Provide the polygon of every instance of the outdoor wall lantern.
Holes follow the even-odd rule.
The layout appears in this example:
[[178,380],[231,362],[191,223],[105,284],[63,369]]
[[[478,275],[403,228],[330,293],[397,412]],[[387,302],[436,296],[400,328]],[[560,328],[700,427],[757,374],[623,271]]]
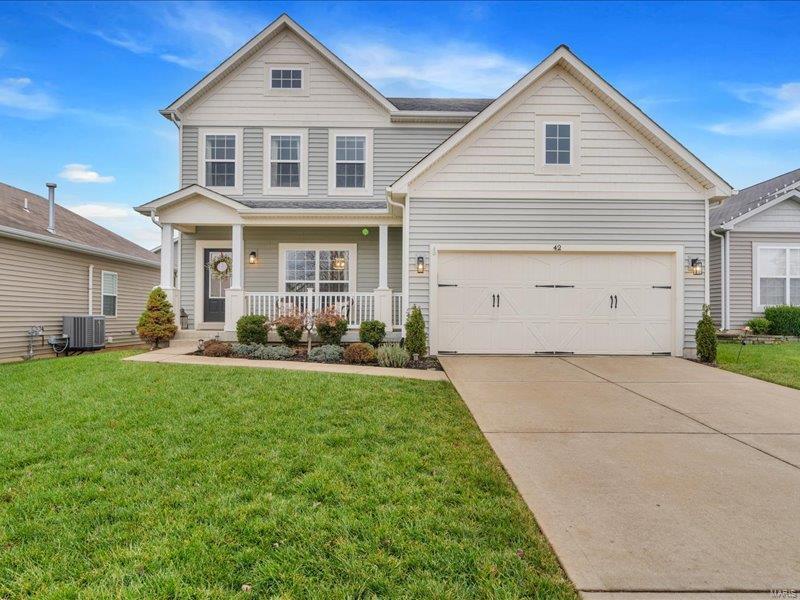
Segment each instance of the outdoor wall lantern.
[[418,257],[417,258],[416,269],[418,274],[423,274],[425,270],[425,268],[424,257],[420,256]]
[[341,271],[345,270],[347,265],[345,257],[335,257],[332,262],[332,266],[334,270]]
[[249,253],[249,264],[256,264],[257,260],[257,254],[255,250],[254,250]]
[[698,276],[703,274],[703,261],[698,258],[691,259],[690,268],[691,274]]

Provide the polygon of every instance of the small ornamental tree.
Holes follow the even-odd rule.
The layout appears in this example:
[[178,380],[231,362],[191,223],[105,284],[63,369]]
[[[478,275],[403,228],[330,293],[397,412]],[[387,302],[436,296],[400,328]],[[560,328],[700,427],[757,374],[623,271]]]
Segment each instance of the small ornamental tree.
[[424,320],[421,311],[418,306],[413,306],[406,321],[405,330],[405,348],[410,355],[417,355],[421,358],[427,354],[428,343]]
[[314,325],[321,342],[325,345],[338,345],[347,331],[348,325],[348,321],[337,311],[335,307],[331,306],[317,312],[314,316]]
[[152,349],[157,349],[160,343],[168,341],[174,337],[177,331],[177,327],[175,323],[175,316],[172,305],[167,299],[166,294],[160,287],[156,287],[150,292],[145,309],[138,320],[137,332],[142,340],[151,344]]
[[716,328],[711,317],[708,305],[703,305],[703,310],[702,317],[697,326],[695,335],[697,347],[697,356],[700,361],[706,363],[715,363],[717,354],[717,343]]

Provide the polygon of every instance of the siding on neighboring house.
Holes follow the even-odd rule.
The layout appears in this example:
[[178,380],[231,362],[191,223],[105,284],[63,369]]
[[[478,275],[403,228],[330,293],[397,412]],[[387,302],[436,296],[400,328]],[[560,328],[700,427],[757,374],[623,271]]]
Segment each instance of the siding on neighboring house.
[[[409,305],[419,305],[427,321],[429,305],[429,275],[417,275],[415,268],[416,256],[423,256],[428,265],[430,245],[439,243],[526,244],[570,243],[577,244],[683,245],[686,258],[704,256],[706,239],[704,200],[564,200],[454,199],[411,199],[409,217]],[[695,348],[694,332],[704,301],[704,278],[684,274],[684,314],[685,348]]]
[[[278,291],[279,275],[279,243],[307,243],[311,244],[330,243],[357,244],[357,264],[356,285],[358,291],[372,291],[378,286],[378,227],[369,227],[369,236],[363,236],[360,228],[321,227],[317,228],[280,227],[244,227],[244,246],[246,256],[253,250],[257,251],[258,261],[256,265],[245,264],[245,290],[253,292]],[[189,327],[194,328],[196,310],[194,306],[196,246],[196,240],[229,240],[231,236],[230,227],[198,227],[196,234],[181,234],[181,304],[189,316]],[[390,288],[400,293],[402,284],[402,233],[400,227],[389,227],[388,276]]]
[[[415,197],[448,198],[561,198],[632,199],[693,199],[703,197],[698,185],[661,154],[574,78],[560,68],[535,84],[510,105],[482,126],[441,162],[414,182],[411,195]],[[542,147],[541,133],[535,130],[536,119],[557,121],[570,117],[579,120],[580,137],[576,146],[580,161],[578,172],[557,174],[536,167],[537,142]]]
[[800,244],[800,233],[783,233],[753,232],[741,231],[738,226],[734,231],[730,232],[730,275],[731,279],[730,286],[731,299],[730,312],[731,328],[741,328],[752,318],[763,316],[763,312],[753,312],[753,243],[778,244]]
[[743,221],[735,226],[735,231],[764,232],[796,232],[800,233],[800,203],[793,200],[786,200],[772,207]]
[[[159,281],[159,270],[157,266],[147,267],[23,241],[0,237],[0,253],[8,270],[6,281],[13,281],[14,285],[0,286],[0,361],[19,359],[27,352],[27,331],[31,326],[44,325],[45,338],[62,332],[62,315],[88,314],[88,281],[89,265],[93,265],[93,314],[102,314],[102,294],[101,271],[112,271],[118,273],[118,301],[117,318],[106,318],[106,335],[113,338],[111,345],[121,345],[141,342],[136,334],[132,334],[150,291]],[[35,348],[37,356],[53,355],[48,345],[42,346],[38,338]]]
[[723,240],[713,236],[709,236],[709,277],[710,305],[712,318],[717,326],[720,327],[722,322],[722,283],[721,279],[722,275],[721,249]]
[[[455,127],[399,127],[375,128],[373,136],[373,196],[328,196],[329,170],[328,156],[329,138],[329,128],[308,128],[308,196],[286,196],[264,195],[263,190],[265,167],[264,129],[260,127],[243,127],[243,200],[289,200],[301,206],[304,200],[330,200],[334,202],[350,201],[355,204],[365,201],[385,201],[385,188],[455,132]],[[190,126],[183,126],[182,174],[181,181],[182,187],[200,182],[198,171],[199,128]],[[241,197],[230,194],[235,199]]]

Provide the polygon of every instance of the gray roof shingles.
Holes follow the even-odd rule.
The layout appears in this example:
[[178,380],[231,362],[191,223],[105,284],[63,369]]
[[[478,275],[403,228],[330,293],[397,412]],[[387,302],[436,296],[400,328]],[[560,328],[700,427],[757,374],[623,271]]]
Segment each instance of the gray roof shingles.
[[399,97],[386,98],[401,111],[429,111],[452,112],[480,112],[492,103],[495,99],[457,98],[421,98]]
[[[100,251],[109,251],[152,262],[157,265],[159,261],[158,256],[142,247],[88,220],[57,204],[55,219],[55,235],[47,231],[49,219],[49,200],[36,194],[10,186],[0,182],[0,225],[18,230],[49,237],[55,240],[63,240],[95,248]],[[23,209],[25,197],[28,201],[28,211]]]
[[320,201],[308,200],[246,200],[237,198],[234,200],[250,208],[277,209],[311,209],[334,210],[351,210],[356,211],[361,210],[382,209],[386,209],[387,205],[385,201],[361,201],[345,200],[341,201],[333,200],[324,200]]
[[800,188],[800,168],[740,190],[736,195],[729,198],[719,206],[711,209],[709,216],[711,230],[716,229],[725,223],[765,203],[773,200],[780,196],[793,187]]

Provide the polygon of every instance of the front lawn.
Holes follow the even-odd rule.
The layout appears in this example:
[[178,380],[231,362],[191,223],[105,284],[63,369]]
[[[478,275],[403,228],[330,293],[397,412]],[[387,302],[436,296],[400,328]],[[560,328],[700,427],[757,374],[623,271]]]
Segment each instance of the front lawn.
[[121,362],[124,352],[107,353],[0,366],[0,599],[32,595],[47,597],[221,598],[230,596],[299,598],[402,597],[576,598],[575,593],[534,521],[449,383],[297,372]]
[[800,389],[800,343],[770,344],[761,344],[747,345],[743,347],[735,343],[720,343],[718,347],[718,365],[724,369],[786,386]]

